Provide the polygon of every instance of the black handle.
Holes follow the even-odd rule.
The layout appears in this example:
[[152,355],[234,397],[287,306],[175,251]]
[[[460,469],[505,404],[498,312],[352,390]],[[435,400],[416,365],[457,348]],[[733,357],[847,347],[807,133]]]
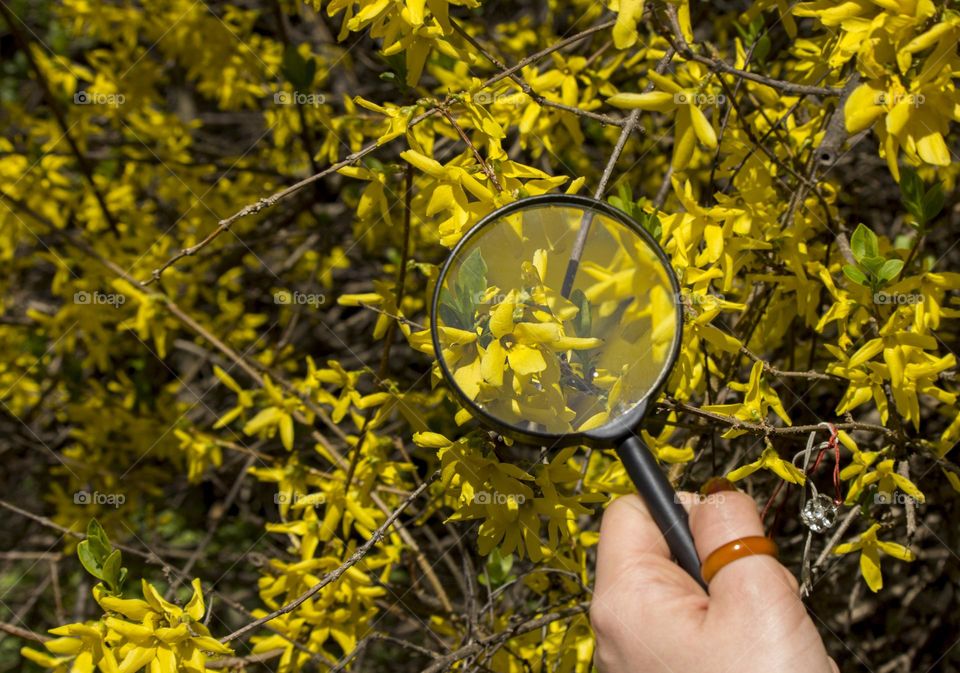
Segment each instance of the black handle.
[[701,565],[689,527],[687,514],[682,504],[677,501],[675,491],[661,470],[649,448],[635,435],[631,434],[617,446],[617,452],[621,461],[645,502],[654,520],[662,532],[677,563],[693,577],[702,587],[707,588],[701,576]]

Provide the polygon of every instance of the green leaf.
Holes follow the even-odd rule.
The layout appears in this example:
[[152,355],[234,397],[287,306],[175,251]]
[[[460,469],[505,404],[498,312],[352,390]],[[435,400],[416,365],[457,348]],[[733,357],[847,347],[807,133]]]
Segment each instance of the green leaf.
[[578,312],[573,321],[575,333],[578,337],[589,337],[592,329],[592,318],[590,308],[590,303],[583,292],[578,288],[571,293],[570,299],[578,308]]
[[98,579],[103,580],[103,572],[102,559],[95,554],[89,540],[83,540],[78,545],[77,550],[78,558],[83,566],[90,574]]
[[901,170],[900,189],[901,193],[901,200],[905,207],[913,214],[915,209],[919,212],[919,206],[922,200],[924,190],[924,186],[922,180],[914,169],[910,167],[903,167]]
[[867,281],[867,277],[857,266],[847,264],[843,268],[843,273],[852,281],[860,285],[865,285]]
[[102,567],[102,578],[109,586],[112,591],[117,592],[120,590],[121,562],[121,550],[115,549],[106,559]]
[[446,326],[458,329],[467,329],[470,327],[463,323],[459,310],[455,305],[449,304],[441,303],[439,307],[439,317],[442,322]]
[[632,194],[631,188],[623,181],[618,184],[618,195],[609,197],[608,202],[628,215],[638,220],[641,213],[634,214],[638,210]]
[[443,287],[440,291],[440,300],[438,308],[438,318],[447,326],[463,329],[460,319],[459,311],[459,307],[454,297],[447,287]]
[[937,217],[944,207],[945,199],[942,183],[938,182],[932,185],[929,189],[925,190],[923,181],[913,168],[905,167],[901,172],[901,200],[907,210],[915,219],[917,228],[923,230],[927,224]]
[[121,559],[121,550],[114,550],[106,533],[96,518],[90,520],[87,527],[86,538],[79,543],[77,549],[78,558],[85,569],[93,576],[107,583],[113,592],[118,592],[126,575],[126,569],[120,567]]
[[104,582],[112,593],[119,594],[123,583],[127,575],[127,569],[121,567],[122,556],[120,549],[113,549],[107,534],[96,519],[91,519],[87,528],[87,537],[78,544],[77,551],[78,557],[82,565],[91,575]]
[[[407,89],[406,81],[407,77],[406,55],[403,51],[389,56],[380,56],[392,73],[388,80],[394,82]],[[381,77],[383,80],[388,78]]]
[[659,240],[662,233],[662,225],[656,212],[650,213],[640,212],[637,219],[641,225],[655,240]]
[[753,56],[755,60],[762,64],[766,62],[766,60],[770,53],[772,43],[768,35],[764,34],[757,41],[753,52]]
[[[501,555],[499,548],[494,548],[487,559],[486,568],[486,574],[489,576],[491,585],[495,587],[502,585],[511,579],[511,572],[514,561],[513,555],[509,554],[505,556]],[[486,578],[481,575],[480,581],[486,585]]]
[[943,189],[942,184],[938,182],[931,187],[923,197],[920,208],[923,218],[923,225],[927,224],[937,217],[944,207],[945,201],[945,195]]
[[[487,266],[484,260],[480,249],[476,248],[473,252],[468,255],[461,265],[458,274],[458,283],[463,292],[458,298],[463,308],[471,308],[477,303],[479,298],[487,290]],[[465,299],[469,300],[469,304],[464,304]]]
[[898,250],[907,250],[911,249],[916,239],[914,235],[908,234],[898,234],[894,241],[894,248]]
[[880,279],[884,281],[889,281],[895,278],[900,272],[904,265],[904,261],[897,259],[890,259],[884,263],[877,274]]
[[298,89],[309,89],[312,85],[316,71],[316,61],[312,57],[308,59],[303,58],[297,49],[294,45],[288,45],[284,52],[282,64],[282,71],[285,78]]
[[456,278],[450,288],[450,280],[441,290],[438,310],[439,318],[448,326],[471,331],[476,327],[474,320],[477,305],[487,288],[487,266],[478,247],[464,259],[456,273]]
[[98,560],[101,565],[112,550],[112,546],[106,533],[95,517],[94,518],[89,521],[86,533],[91,551]]
[[744,42],[749,42],[750,35],[748,32],[747,28],[738,22],[733,22],[733,26]]
[[851,249],[855,258],[858,262],[862,262],[865,257],[877,257],[879,253],[879,249],[877,238],[875,233],[867,227],[861,223],[857,227],[850,240]]
[[883,257],[877,256],[867,256],[860,260],[862,266],[868,270],[874,277],[879,277],[880,270],[886,261]]

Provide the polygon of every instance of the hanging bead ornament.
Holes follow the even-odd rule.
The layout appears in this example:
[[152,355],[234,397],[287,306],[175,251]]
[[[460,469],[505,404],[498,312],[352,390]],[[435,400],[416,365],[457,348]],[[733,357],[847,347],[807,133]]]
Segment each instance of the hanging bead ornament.
[[[816,533],[822,533],[833,527],[836,523],[838,508],[833,499],[824,494],[817,493],[805,502],[801,510],[800,516],[803,523],[811,530]],[[811,486],[815,492],[815,487]]]
[[[839,449],[837,432],[834,426],[828,423],[823,423],[819,425],[829,428],[831,435],[829,439],[817,446],[818,454],[813,466],[809,466],[810,459],[816,437],[816,431],[811,432],[805,450],[795,455],[792,462],[796,465],[798,459],[803,456],[803,471],[807,476],[807,481],[811,490],[811,495],[809,499],[804,498],[801,503],[800,514],[800,519],[812,532],[822,533],[832,528],[836,523],[840,500],[839,475]],[[816,470],[825,454],[831,450],[835,452],[834,483],[836,494],[834,498],[819,492],[809,475]]]

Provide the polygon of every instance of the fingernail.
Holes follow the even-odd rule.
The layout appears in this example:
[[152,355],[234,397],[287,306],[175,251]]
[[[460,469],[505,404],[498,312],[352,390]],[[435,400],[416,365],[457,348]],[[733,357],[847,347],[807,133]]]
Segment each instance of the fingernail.
[[700,489],[700,493],[705,496],[713,495],[714,494],[725,491],[735,491],[737,490],[734,484],[724,477],[712,477],[706,481]]

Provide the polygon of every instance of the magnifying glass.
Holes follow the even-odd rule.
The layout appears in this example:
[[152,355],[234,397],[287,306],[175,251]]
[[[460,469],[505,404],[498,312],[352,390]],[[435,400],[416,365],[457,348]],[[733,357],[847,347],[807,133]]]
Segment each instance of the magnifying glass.
[[550,447],[585,445],[606,448],[613,446],[681,567],[702,585],[700,565],[684,509],[649,449],[634,431],[668,377],[680,348],[682,321],[679,285],[667,258],[653,238],[626,214],[600,200],[574,195],[546,195],[520,199],[487,215],[460,240],[443,266],[431,302],[432,343],[444,376],[461,403],[486,425],[521,442]]

